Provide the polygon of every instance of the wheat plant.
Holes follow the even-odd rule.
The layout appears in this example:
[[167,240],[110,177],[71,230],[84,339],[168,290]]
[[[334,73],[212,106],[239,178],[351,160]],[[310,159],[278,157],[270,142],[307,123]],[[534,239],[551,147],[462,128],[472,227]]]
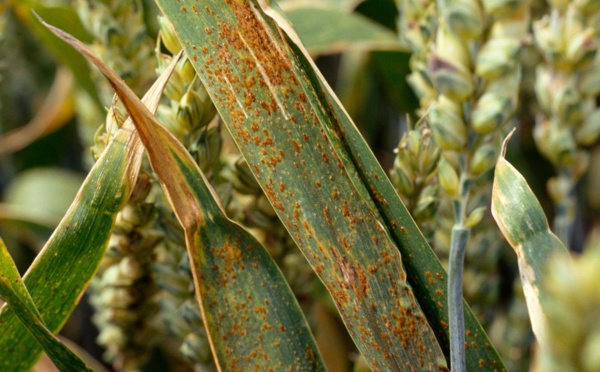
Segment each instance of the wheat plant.
[[[24,38],[11,31],[20,24],[40,39],[40,51],[54,57],[70,77],[57,72],[52,92],[30,123],[12,133],[10,119],[2,120],[0,166],[10,165],[0,178],[1,188],[14,174],[18,180],[20,152],[34,152],[42,138],[69,138],[85,147],[76,149],[87,176],[57,212],[46,212],[45,202],[29,202],[48,183],[40,178],[26,191],[11,181],[0,208],[0,338],[0,371],[43,369],[44,352],[59,370],[304,371],[504,371],[508,370],[597,371],[598,324],[594,317],[597,252],[593,242],[583,258],[573,258],[548,227],[544,211],[523,177],[503,156],[515,148],[502,143],[507,123],[519,127],[522,138],[527,137],[517,115],[523,66],[521,48],[534,42],[545,58],[534,78],[540,110],[534,136],[542,154],[558,169],[558,178],[550,182],[559,236],[569,241],[573,228],[573,189],[588,163],[579,163],[597,137],[594,97],[597,5],[583,1],[550,4],[550,16],[534,24],[530,16],[546,9],[531,1],[380,1],[329,0],[317,3],[298,0],[171,0],[141,1],[102,0],[12,1],[0,6],[3,46]],[[360,134],[379,124],[358,114],[380,97],[363,91],[367,85],[406,108],[390,121],[407,126],[394,149],[379,149]],[[90,303],[103,352],[90,355],[57,333],[73,322],[82,296]],[[314,61],[315,56],[342,52],[351,67],[339,69],[357,127]],[[27,70],[3,62],[25,57],[0,51],[1,78],[16,86]],[[518,290],[512,290],[514,273],[518,272],[538,350],[530,361],[527,323]],[[2,117],[17,95],[2,87]],[[33,261],[24,258],[17,246],[37,247]],[[574,37],[555,44],[552,34],[567,29]],[[502,233],[517,255],[503,249]],[[19,146],[8,146],[18,131]]]

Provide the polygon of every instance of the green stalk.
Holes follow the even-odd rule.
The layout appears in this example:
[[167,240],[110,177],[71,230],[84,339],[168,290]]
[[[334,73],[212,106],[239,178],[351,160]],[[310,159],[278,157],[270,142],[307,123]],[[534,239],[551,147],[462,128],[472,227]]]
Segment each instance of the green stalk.
[[449,255],[448,260],[448,298],[450,341],[450,351],[451,367],[453,371],[460,372],[466,371],[465,334],[463,299],[463,282],[464,260],[467,242],[470,234],[471,229],[465,226],[466,217],[466,211],[470,188],[469,175],[466,167],[465,154],[462,154],[460,164],[461,171],[460,180],[460,192],[459,197],[453,199],[453,206],[455,223],[452,229]]
[[465,340],[462,281],[465,250],[470,231],[462,226],[457,222],[452,230],[449,260],[448,280],[449,306],[450,347],[452,371],[466,371],[466,361],[464,347]]

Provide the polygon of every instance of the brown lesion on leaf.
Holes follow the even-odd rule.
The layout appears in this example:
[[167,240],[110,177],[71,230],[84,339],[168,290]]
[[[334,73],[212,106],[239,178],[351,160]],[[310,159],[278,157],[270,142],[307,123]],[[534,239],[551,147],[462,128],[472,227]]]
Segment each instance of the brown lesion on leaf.
[[300,151],[301,151],[302,145],[297,142],[296,140],[292,139],[291,142],[294,148],[296,155],[299,155]]
[[251,111],[253,103],[256,102],[256,98],[255,94],[252,91],[248,90],[250,91],[246,91],[244,95],[245,96],[244,103],[245,107],[247,111]]
[[323,211],[327,224],[331,224],[331,218],[330,214],[329,207],[325,206]]
[[[346,290],[340,289],[330,288],[330,292],[339,309],[345,308],[344,307],[348,301],[348,297],[345,291]],[[347,316],[346,312],[342,312],[342,316]]]
[[343,201],[342,209],[342,213],[344,217],[348,217],[347,218],[351,216],[351,214],[348,208],[347,203],[348,205],[347,201]]
[[332,193],[332,195],[331,193],[333,199],[338,200],[340,197],[340,192],[339,192],[337,187],[334,186]]
[[433,278],[433,276],[431,272],[427,271],[425,274],[428,279],[429,284],[433,285],[435,282]]
[[209,14],[214,16],[215,13],[207,6],[205,6],[205,11]]
[[274,142],[272,138],[268,137],[262,141],[261,146],[273,146],[274,144]]
[[389,263],[393,260],[393,256],[389,253],[387,251],[383,251],[379,253],[383,260],[383,263]]
[[351,245],[349,244],[347,236],[342,236],[342,246],[346,252],[350,251],[351,247]]
[[356,265],[352,264],[346,255],[342,256],[337,250],[333,249],[331,251],[338,265],[336,269],[340,271],[344,280],[342,284],[344,288],[352,288],[357,300],[360,300],[366,296],[369,285],[365,272],[360,265]]
[[271,186],[274,182],[272,178],[269,178],[268,182],[264,185],[266,195],[267,195],[272,205],[283,212],[285,212],[285,208],[281,202],[279,200],[279,194],[275,192]]

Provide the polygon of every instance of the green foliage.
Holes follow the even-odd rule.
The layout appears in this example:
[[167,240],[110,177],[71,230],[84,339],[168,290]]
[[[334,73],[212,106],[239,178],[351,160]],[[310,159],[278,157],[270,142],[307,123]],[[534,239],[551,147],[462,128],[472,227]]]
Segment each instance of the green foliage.
[[[140,164],[142,152],[132,146],[127,146],[131,132],[124,130],[118,133],[117,138],[99,160],[86,179],[74,202],[54,233],[24,277],[24,282],[43,318],[47,327],[53,332],[57,332],[64,324],[78,302],[83,291],[96,271],[105,251],[116,214],[126,201]],[[0,321],[3,331],[0,337],[0,349],[5,356],[0,362],[6,369],[19,368],[25,369],[30,368],[41,354],[41,349],[37,343],[27,332],[11,308],[5,306],[0,314]],[[57,270],[58,267],[71,267],[76,269],[67,271]]]
[[[115,132],[114,137],[86,178],[71,206],[57,228],[23,278],[26,287],[38,308],[47,328],[52,332],[57,332],[65,323],[99,266],[107,246],[117,213],[126,203],[140,168],[143,153],[143,149],[136,132],[131,130],[131,121]],[[0,314],[0,322],[4,330],[0,338],[0,348],[7,357],[0,362],[7,368],[26,369],[31,368],[41,354],[41,348],[25,329],[9,306],[4,306]],[[147,96],[150,105],[156,106],[162,90],[169,75],[168,71],[157,82]],[[64,265],[76,268],[65,273],[55,269]]]
[[[586,172],[594,189],[598,161],[590,148],[598,137],[596,90],[597,6],[585,1],[540,3],[483,0],[416,1],[394,0],[278,0],[134,1],[114,0],[26,0],[0,4],[0,78],[10,84],[0,86],[0,232],[11,252],[0,242],[0,342],[0,370],[29,370],[44,350],[62,371],[89,368],[54,335],[63,328],[82,296],[92,305],[104,359],[116,370],[374,370],[527,370],[532,328],[540,348],[531,367],[551,371],[597,370],[598,325],[595,321],[597,250],[589,248],[582,258],[572,258],[550,230],[544,212],[524,178],[500,155],[504,124],[519,124],[523,152],[536,143],[558,172],[547,188],[556,208],[555,225],[562,240],[578,235],[575,214],[583,199],[573,191]],[[89,165],[88,176],[68,181],[55,169],[21,170],[51,163],[59,143],[73,143],[75,156],[61,161],[78,171]],[[46,48],[61,67],[25,64],[18,24],[27,25],[41,42],[27,41],[45,59]],[[515,163],[535,178],[543,174],[538,158],[515,151]],[[49,27],[78,51],[59,41],[34,19],[33,8],[48,22],[83,40],[88,47],[56,27]],[[33,88],[49,85],[45,75],[56,76],[50,92],[28,96]],[[161,76],[141,102],[136,96],[157,76]],[[90,69],[79,52],[99,68]],[[391,20],[399,14],[397,35]],[[515,252],[505,249],[502,233]],[[28,268],[22,279],[16,268]],[[36,140],[59,128],[50,138]]]
[[0,296],[7,304],[13,308],[15,313],[21,322],[27,329],[43,347],[58,368],[65,370],[92,371],[76,355],[56,338],[53,333],[49,331],[42,321],[41,316],[26,288],[2,240],[0,240],[0,280]]

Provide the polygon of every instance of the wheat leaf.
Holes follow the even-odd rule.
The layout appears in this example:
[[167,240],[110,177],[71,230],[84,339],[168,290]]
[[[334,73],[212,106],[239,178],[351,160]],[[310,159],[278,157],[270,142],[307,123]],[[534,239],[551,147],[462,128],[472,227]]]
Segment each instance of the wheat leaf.
[[0,239],[0,297],[4,300],[12,307],[22,323],[41,345],[57,367],[61,370],[91,371],[79,357],[78,357],[50,332],[43,323],[41,316],[26,288],[10,255],[2,239]]
[[330,140],[334,135],[331,128],[323,124],[323,120],[334,120],[333,108],[321,100],[326,94],[321,90],[315,90],[308,79],[314,72],[311,66],[303,66],[296,60],[283,31],[266,15],[257,1],[204,1],[201,6],[191,0],[176,2],[159,0],[159,5],[174,25],[179,37],[224,121],[278,215],[333,297],[351,335],[372,368],[382,370],[403,370],[408,366],[430,370],[445,369],[445,360],[436,339],[407,282],[400,255],[381,222],[364,184],[357,186],[354,173],[344,165],[352,160]]
[[562,243],[550,230],[544,211],[524,178],[505,158],[503,153],[497,161],[494,178],[492,196],[492,213],[503,234],[517,255],[521,280],[534,333],[542,346],[546,346],[546,306],[550,306],[544,286],[544,275],[550,259],[555,256],[559,256],[565,260],[571,260],[568,252]]
[[131,116],[147,151],[150,162],[177,217],[184,228],[195,286],[210,344],[218,369],[227,371],[276,369],[306,371],[319,371],[325,369],[315,342],[293,293],[273,260],[259,242],[238,224],[227,218],[215,193],[197,165],[181,144],[168,132],[164,129],[120,78],[81,43],[67,34],[47,24],[49,29],[69,43],[99,68],[115,89]]

